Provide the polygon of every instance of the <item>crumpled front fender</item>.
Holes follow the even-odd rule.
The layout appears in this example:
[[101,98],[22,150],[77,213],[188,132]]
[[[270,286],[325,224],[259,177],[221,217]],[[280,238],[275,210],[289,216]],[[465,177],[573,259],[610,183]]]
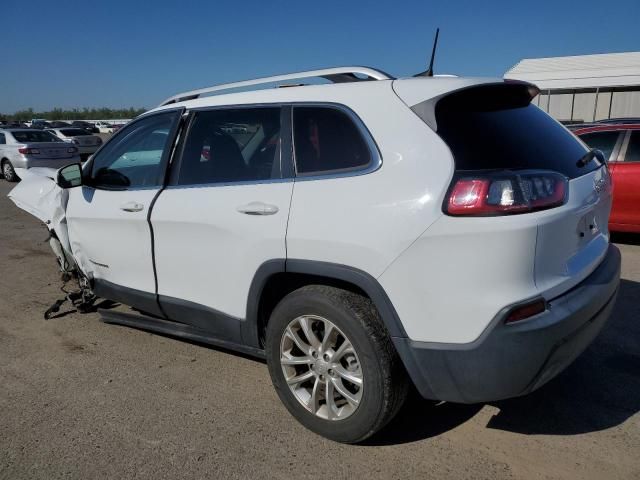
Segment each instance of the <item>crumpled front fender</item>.
[[68,199],[68,191],[59,187],[54,180],[57,170],[46,168],[33,168],[28,170],[24,169],[16,169],[16,172],[22,180],[17,186],[12,189],[8,196],[18,207],[44,222],[49,230],[54,231],[67,257],[65,263],[56,251],[62,265],[74,264],[72,256],[66,220],[66,211]]

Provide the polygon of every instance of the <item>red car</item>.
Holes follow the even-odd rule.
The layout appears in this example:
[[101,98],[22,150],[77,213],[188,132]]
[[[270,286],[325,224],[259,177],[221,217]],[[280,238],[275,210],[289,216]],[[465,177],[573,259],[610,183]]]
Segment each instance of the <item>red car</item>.
[[591,125],[574,129],[573,133],[583,140],[589,147],[598,149],[604,152],[606,158],[608,159],[614,185],[612,210],[608,226],[611,231],[640,233],[640,122],[631,124],[609,124]]

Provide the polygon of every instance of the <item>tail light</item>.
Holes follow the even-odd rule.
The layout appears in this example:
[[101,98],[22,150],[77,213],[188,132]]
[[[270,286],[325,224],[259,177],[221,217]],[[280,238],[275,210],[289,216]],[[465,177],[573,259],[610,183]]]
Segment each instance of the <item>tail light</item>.
[[67,153],[69,153],[74,154],[78,152],[78,149],[74,147],[72,147],[67,149]]
[[542,298],[539,298],[532,301],[518,306],[511,310],[507,316],[505,323],[511,323],[521,321],[541,313],[545,311],[547,307],[546,301]]
[[25,155],[32,154],[38,154],[40,153],[39,149],[24,147],[22,147],[18,149],[18,152]]
[[454,182],[446,202],[446,213],[457,216],[461,215],[478,216],[501,215],[523,213],[551,208],[564,204],[568,187],[568,182],[567,178],[558,173],[549,171],[510,171],[460,175]]

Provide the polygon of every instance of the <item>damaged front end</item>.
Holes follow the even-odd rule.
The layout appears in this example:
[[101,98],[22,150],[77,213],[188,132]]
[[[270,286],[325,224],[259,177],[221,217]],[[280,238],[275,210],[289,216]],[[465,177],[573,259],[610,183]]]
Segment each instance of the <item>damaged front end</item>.
[[57,259],[61,272],[68,275],[72,274],[78,269],[71,252],[66,219],[66,210],[68,199],[68,191],[59,187],[55,181],[56,170],[46,168],[33,168],[28,170],[19,169],[19,174],[22,181],[7,195],[18,207],[44,222],[49,232],[49,243]]
[[66,211],[69,195],[68,190],[59,187],[55,180],[58,171],[48,168],[33,168],[28,170],[22,169],[15,169],[22,180],[17,186],[12,189],[8,196],[19,208],[29,213],[43,222],[46,226],[49,232],[48,242],[56,257],[62,279],[65,284],[73,278],[77,278],[79,290],[72,292],[68,292],[63,284],[62,290],[65,294],[64,298],[54,303],[44,314],[46,320],[58,311],[64,302],[68,301],[82,313],[89,311],[95,299],[91,289],[90,282],[78,266],[72,254],[66,219]]

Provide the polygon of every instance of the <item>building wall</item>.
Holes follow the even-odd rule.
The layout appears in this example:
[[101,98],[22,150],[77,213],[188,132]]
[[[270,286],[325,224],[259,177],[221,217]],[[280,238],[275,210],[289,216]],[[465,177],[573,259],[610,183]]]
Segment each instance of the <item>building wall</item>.
[[565,122],[588,122],[611,118],[640,117],[640,87],[621,88],[560,90],[543,90],[532,102],[558,120]]
[[592,121],[593,119],[596,97],[596,92],[585,92],[583,93],[576,93],[575,97],[573,115],[571,120],[579,122]]
[[611,117],[615,118],[618,117],[636,117],[640,116],[640,90],[638,91],[616,92],[614,95],[611,107]]

